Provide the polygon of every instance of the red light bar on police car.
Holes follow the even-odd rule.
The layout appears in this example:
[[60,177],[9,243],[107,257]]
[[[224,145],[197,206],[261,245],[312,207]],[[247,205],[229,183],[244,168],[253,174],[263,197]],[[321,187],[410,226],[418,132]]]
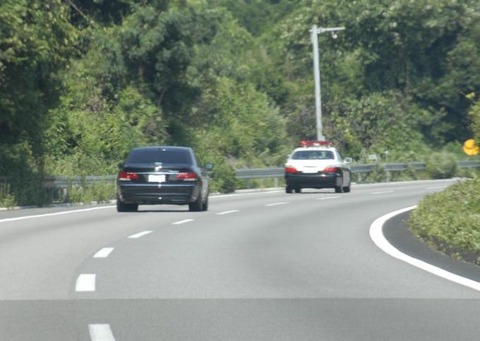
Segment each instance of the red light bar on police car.
[[300,142],[300,146],[305,147],[318,147],[320,146],[329,147],[333,146],[333,143],[330,141],[313,141],[303,140],[301,141]]

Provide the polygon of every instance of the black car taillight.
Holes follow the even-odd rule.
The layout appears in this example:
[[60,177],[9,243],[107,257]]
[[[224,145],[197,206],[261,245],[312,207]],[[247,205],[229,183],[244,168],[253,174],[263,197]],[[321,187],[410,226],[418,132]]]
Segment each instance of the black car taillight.
[[136,173],[134,172],[130,172],[124,171],[123,170],[119,172],[118,176],[118,180],[123,181],[128,181],[137,180],[141,177]]
[[197,174],[194,172],[180,172],[175,175],[175,179],[179,181],[196,181],[198,178]]

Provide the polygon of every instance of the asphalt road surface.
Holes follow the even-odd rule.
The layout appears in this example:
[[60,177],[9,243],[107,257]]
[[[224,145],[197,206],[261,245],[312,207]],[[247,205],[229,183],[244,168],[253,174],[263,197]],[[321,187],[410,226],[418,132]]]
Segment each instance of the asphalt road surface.
[[[436,340],[476,340],[480,336],[480,290],[434,274],[385,252],[371,238],[372,223],[386,214],[416,205],[423,196],[444,189],[453,180],[363,185],[353,185],[351,193],[337,194],[330,190],[306,190],[300,194],[287,194],[281,189],[211,196],[209,212],[189,212],[186,206],[141,206],[138,213],[117,213],[113,205],[33,209],[0,212],[0,341],[31,341],[244,340]],[[402,221],[398,219],[385,236],[403,252],[412,252],[414,259],[425,256],[427,262],[440,266],[449,260],[427,252],[412,238],[398,232]],[[472,278],[474,285],[480,273],[479,267],[468,266],[462,275]],[[458,267],[449,262],[450,270]]]

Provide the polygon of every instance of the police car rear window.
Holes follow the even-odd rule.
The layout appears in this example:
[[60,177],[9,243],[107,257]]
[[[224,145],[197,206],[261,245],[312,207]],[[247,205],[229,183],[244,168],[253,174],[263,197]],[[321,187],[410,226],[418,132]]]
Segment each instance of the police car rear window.
[[297,160],[332,160],[334,159],[334,155],[332,151],[324,150],[304,150],[300,151],[296,151],[292,156],[292,159]]

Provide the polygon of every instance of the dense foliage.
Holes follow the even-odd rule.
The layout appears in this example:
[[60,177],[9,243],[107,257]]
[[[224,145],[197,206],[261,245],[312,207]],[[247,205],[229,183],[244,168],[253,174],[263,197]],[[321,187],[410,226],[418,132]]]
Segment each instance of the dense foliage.
[[5,0],[0,3],[0,175],[14,179],[0,191],[20,204],[45,202],[39,189],[44,175],[100,175],[116,173],[116,167],[132,146],[150,144],[192,145],[198,150],[202,160],[216,163],[216,190],[234,190],[233,168],[280,165],[297,140],[316,136],[312,52],[309,30],[313,24],[325,27],[345,26],[336,39],[328,34],[320,35],[324,135],[338,144],[344,153],[358,160],[371,153],[382,155],[388,150],[390,160],[419,161],[449,145],[458,146],[479,129],[472,122],[476,113],[468,114],[474,103],[467,95],[480,92],[480,2],[473,0],[398,0],[370,2],[343,0],[66,0]]
[[464,182],[460,182],[451,186],[446,190],[440,193],[431,195],[422,200],[421,204],[412,213],[408,222],[411,230],[416,236],[425,241],[426,244],[440,251],[456,258],[475,263],[480,265],[480,216],[477,211],[480,206],[480,177],[476,179]]
[[[480,265],[480,215],[478,214],[480,205],[480,180],[479,176],[473,176],[473,180],[466,180],[458,182],[440,193],[430,195],[423,199],[408,220],[408,226],[414,234],[432,248],[456,258]],[[469,112],[472,122],[471,127],[476,141],[480,141],[480,102],[475,102],[476,95],[472,93],[467,96],[473,104]],[[438,178],[452,177],[448,173],[456,163],[448,162],[447,157],[438,157],[439,162],[433,163],[431,167]]]

